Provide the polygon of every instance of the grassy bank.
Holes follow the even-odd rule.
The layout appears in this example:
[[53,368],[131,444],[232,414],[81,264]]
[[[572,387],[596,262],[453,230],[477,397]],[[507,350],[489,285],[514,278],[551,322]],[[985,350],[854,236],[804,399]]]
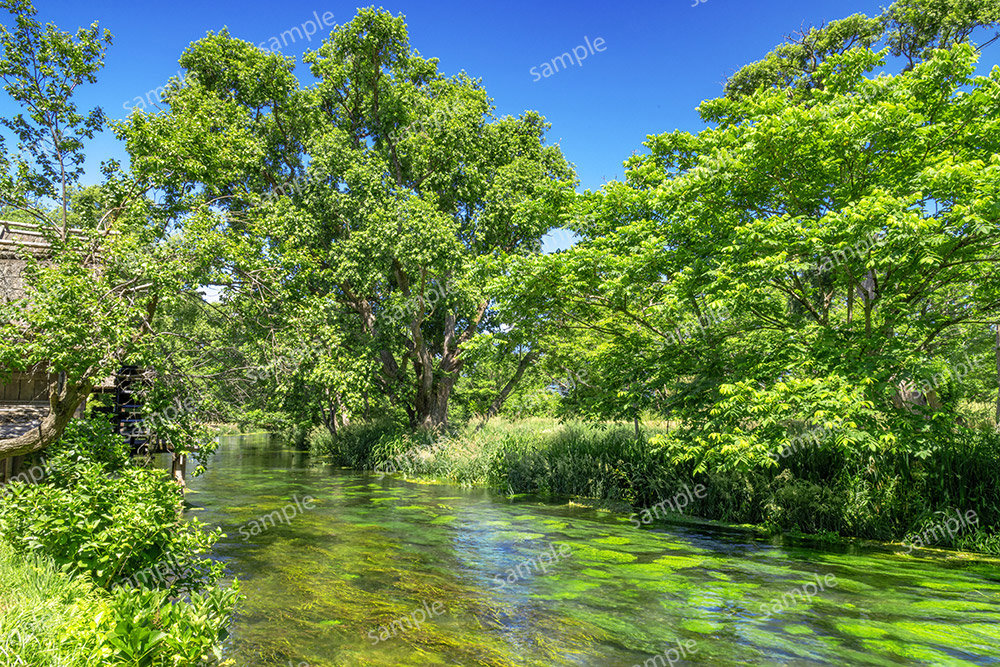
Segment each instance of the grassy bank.
[[102,603],[93,585],[84,578],[69,575],[57,569],[53,563],[33,556],[20,556],[6,543],[0,542],[0,665],[75,665],[86,664],[86,660],[97,640],[95,632],[85,639],[86,629],[101,612]]
[[238,586],[221,586],[222,566],[205,555],[221,534],[182,517],[183,493],[165,472],[135,466],[121,437],[111,434],[107,422],[72,422],[62,440],[45,451],[47,459],[34,461],[29,481],[12,481],[0,491],[0,667],[19,665],[94,667],[105,665],[141,665],[145,667],[176,667],[221,663],[221,646],[239,596]]
[[165,592],[124,590],[106,591],[85,574],[60,568],[50,559],[30,554],[20,554],[7,544],[0,542],[0,664],[5,667],[19,665],[63,667],[97,667],[105,665],[127,665],[170,666],[207,664],[215,659],[215,645],[224,623],[210,621],[215,610],[208,600],[196,594],[183,601],[171,601]]
[[[632,427],[534,419],[516,422],[494,421],[478,433],[468,427],[441,438],[425,432],[410,433],[389,422],[361,424],[342,430],[335,439],[324,431],[315,431],[311,439],[314,449],[340,465],[392,474],[429,476],[465,485],[487,487],[506,494],[538,494],[555,498],[579,498],[628,503],[641,519],[643,511],[702,484],[704,491],[690,495],[684,514],[724,522],[762,526],[771,531],[907,542],[916,546],[936,546],[1000,554],[1000,478],[1000,445],[997,438],[983,433],[920,459],[903,453],[803,448],[773,463],[699,471],[694,461],[674,459],[670,451],[650,444],[650,439],[663,429],[645,428],[638,439]],[[952,534],[940,529],[955,512],[974,512],[978,523],[963,526]]]

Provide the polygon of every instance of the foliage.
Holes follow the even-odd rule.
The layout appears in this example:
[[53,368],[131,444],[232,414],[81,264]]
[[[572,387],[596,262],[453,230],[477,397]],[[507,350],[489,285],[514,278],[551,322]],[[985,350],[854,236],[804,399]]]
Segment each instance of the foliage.
[[69,574],[44,557],[16,554],[7,543],[0,542],[0,637],[5,638],[0,647],[0,664],[72,667],[98,667],[104,665],[143,665],[159,667],[217,663],[220,642],[227,636],[227,625],[238,595],[238,588],[219,589],[207,594],[195,594],[186,600],[170,601],[166,592],[121,590],[109,593],[97,588],[85,574]]
[[180,601],[172,602],[167,591],[144,590],[137,592],[122,589],[114,592],[108,605],[114,614],[95,625],[95,630],[108,638],[96,650],[103,664],[194,665],[216,664],[222,662],[222,647],[228,636],[228,626],[239,596],[239,588],[235,584],[230,588],[216,588],[204,593],[195,592]]
[[[47,484],[13,482],[4,488],[4,497],[0,505],[0,540],[14,546],[21,552],[35,552],[51,558],[57,563],[88,574],[99,586],[110,588],[137,574],[166,562],[171,564],[167,586],[175,592],[190,592],[216,583],[221,575],[222,566],[200,555],[221,537],[221,530],[207,531],[196,521],[182,519],[182,491],[161,471],[141,469],[122,465],[122,452],[115,436],[107,437],[91,452],[80,439],[65,438],[46,465]],[[71,435],[78,438],[89,430],[101,430],[94,423],[84,423],[71,426]]]
[[215,280],[228,286],[226,300],[265,344],[266,359],[290,358],[307,346],[321,352],[274,382],[298,409],[319,410],[331,431],[385,403],[405,410],[411,426],[444,426],[454,384],[466,372],[463,352],[478,334],[487,332],[502,340],[510,331],[491,309],[499,295],[493,285],[513,257],[539,253],[541,237],[561,220],[562,210],[571,199],[575,176],[557,148],[543,143],[547,125],[536,112],[498,118],[481,83],[463,74],[447,77],[438,72],[436,59],[425,59],[410,47],[404,20],[381,10],[363,9],[316,50],[303,56],[317,84],[299,88],[291,59],[267,53],[222,31],[193,44],[181,57],[186,85],[175,82],[165,97],[170,110],[156,114],[136,112],[118,131],[127,142],[134,170],[158,183],[175,209],[191,209],[211,200],[228,212],[223,234],[227,260]]
[[104,52],[112,40],[109,32],[100,30],[96,22],[86,29],[82,28],[74,35],[60,31],[52,25],[41,26],[35,17],[36,10],[26,0],[4,0],[0,6],[14,15],[14,26],[0,25],[0,79],[11,98],[25,108],[26,113],[0,119],[0,123],[17,137],[20,151],[8,155],[0,139],[0,208],[24,209],[42,219],[47,217],[34,206],[38,200],[48,198],[62,203],[61,217],[64,241],[67,224],[67,186],[79,180],[83,172],[83,144],[103,127],[103,113],[97,108],[85,115],[80,113],[72,99],[78,87],[86,83],[96,83],[96,73],[103,67]]
[[[968,4],[913,1],[896,4],[885,17],[855,17],[810,32],[735,75],[724,97],[702,103],[700,114],[710,127],[695,135],[679,131],[648,138],[648,154],[630,158],[625,179],[583,196],[573,226],[583,239],[570,250],[536,260],[523,297],[544,305],[548,320],[561,323],[562,342],[551,356],[581,381],[567,390],[563,404],[573,414],[600,419],[629,419],[651,409],[679,426],[651,443],[700,472],[750,471],[773,466],[772,456],[806,431],[824,430],[823,443],[853,459],[869,455],[929,460],[947,454],[957,441],[974,437],[966,407],[990,398],[969,390],[985,390],[993,350],[987,347],[1000,313],[1000,277],[995,260],[1000,188],[999,133],[1000,70],[975,77],[978,52],[968,41],[977,27],[997,27],[996,3],[972,3],[983,12],[914,25],[916,8],[932,5],[962,13]],[[901,49],[910,60],[889,62],[891,48]],[[895,63],[901,71],[874,75]]]
[[[123,438],[110,432],[107,422],[76,420],[67,427],[59,443],[50,448],[44,461],[45,480],[38,484],[13,482],[4,487],[0,505],[0,572],[9,589],[0,584],[0,635],[6,638],[3,657],[35,664],[95,666],[108,664],[164,666],[216,663],[239,595],[238,584],[225,588],[218,585],[223,566],[202,555],[221,537],[221,530],[208,531],[195,520],[182,519],[182,492],[163,472],[132,467]],[[33,600],[34,593],[43,597],[44,604]]]
[[[158,337],[161,314],[190,299],[204,272],[198,230],[206,211],[194,211],[183,223],[190,235],[179,233],[169,212],[155,207],[148,195],[151,183],[134,178],[113,161],[102,164],[103,183],[87,187],[81,185],[86,142],[106,125],[100,108],[83,114],[73,101],[83,85],[94,84],[112,37],[95,24],[72,35],[38,22],[35,8],[26,0],[4,0],[1,6],[11,14],[10,27],[0,25],[0,77],[5,91],[23,111],[1,122],[18,143],[14,147],[0,134],[0,209],[5,219],[37,225],[38,244],[17,248],[24,265],[25,294],[5,294],[0,303],[0,372],[46,368],[51,374],[48,395],[51,410],[39,429],[0,444],[0,456],[6,457],[41,450],[53,443],[94,386],[129,364],[165,370]],[[173,438],[176,451],[192,450],[191,440]]]
[[730,78],[726,85],[726,95],[734,99],[755,94],[762,87],[771,87],[793,94],[802,94],[802,100],[807,102],[813,90],[821,90],[827,85],[826,76],[832,71],[849,72],[851,65],[841,57],[851,52],[883,50],[904,61],[907,71],[928,58],[935,49],[949,49],[957,44],[968,42],[976,31],[983,28],[996,29],[1000,19],[1000,4],[995,0],[898,0],[879,16],[873,17],[858,14],[804,31],[775,49],[762,60],[743,67]]
[[47,481],[57,487],[70,488],[80,481],[81,475],[89,468],[95,468],[107,474],[115,474],[130,464],[129,451],[123,438],[114,432],[108,419],[93,418],[88,420],[74,420],[69,423],[58,443],[47,449],[42,463]]

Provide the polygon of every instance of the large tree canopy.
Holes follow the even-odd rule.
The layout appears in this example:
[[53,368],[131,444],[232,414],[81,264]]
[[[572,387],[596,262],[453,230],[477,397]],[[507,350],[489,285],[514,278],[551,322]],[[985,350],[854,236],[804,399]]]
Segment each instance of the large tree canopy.
[[[696,135],[678,131],[648,138],[649,153],[628,160],[626,178],[584,198],[579,246],[541,263],[536,290],[556,290],[555,311],[587,352],[580,361],[601,379],[573,392],[582,410],[616,418],[650,406],[674,418],[684,427],[660,442],[704,463],[721,452],[727,461],[759,462],[804,429],[822,429],[827,441],[843,447],[905,447],[922,456],[957,434],[955,370],[969,341],[978,346],[1000,314],[1000,273],[998,269],[1000,161],[1000,68],[985,77],[973,76],[978,50],[961,41],[997,17],[939,21],[938,33],[906,21],[918,3],[905,1],[880,18],[855,17],[809,33],[802,44],[786,45],[732,78],[725,97],[704,103],[699,112],[711,127]],[[896,74],[883,73],[904,36],[919,46],[905,48]],[[913,403],[926,401],[939,410],[931,414]],[[881,39],[890,43],[878,52],[871,48]]]
[[189,75],[167,94],[168,111],[155,114],[136,112],[122,129],[137,171],[154,179],[167,192],[169,205],[185,208],[200,199],[224,211],[231,262],[218,278],[232,287],[226,298],[263,311],[265,327],[273,330],[293,320],[318,333],[339,325],[330,345],[370,360],[344,377],[364,386],[367,381],[404,409],[415,427],[446,424],[449,396],[464,367],[464,351],[477,335],[488,331],[502,338],[505,331],[492,309],[492,284],[513,256],[540,252],[540,238],[557,223],[573,192],[574,174],[557,147],[544,145],[545,122],[536,112],[498,118],[480,82],[463,74],[447,77],[410,47],[403,18],[367,8],[304,58],[317,82],[303,89],[293,76],[291,60],[262,51],[223,32],[194,43],[180,60]]

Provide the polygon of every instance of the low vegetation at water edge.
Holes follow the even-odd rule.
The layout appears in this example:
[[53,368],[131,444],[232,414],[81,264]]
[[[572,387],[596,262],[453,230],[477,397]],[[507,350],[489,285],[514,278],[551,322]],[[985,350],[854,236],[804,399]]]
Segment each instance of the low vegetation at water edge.
[[579,498],[619,502],[641,512],[700,484],[704,490],[688,497],[681,511],[688,516],[739,524],[758,524],[776,531],[897,541],[912,545],[913,538],[957,511],[974,512],[979,521],[958,532],[935,531],[934,539],[921,540],[920,546],[1000,553],[1000,536],[992,526],[1000,525],[1000,481],[994,473],[1000,465],[1000,437],[987,432],[956,440],[927,459],[912,457],[899,452],[838,449],[822,443],[774,457],[764,457],[750,466],[717,466],[703,468],[668,445],[669,425],[643,429],[638,439],[632,425],[597,424],[537,418],[517,421],[497,420],[480,431],[466,427],[441,438],[429,432],[413,432],[390,422],[357,425],[343,430],[334,439],[322,428],[313,432],[312,445],[316,452],[330,456],[335,463],[385,474],[426,476],[469,486],[484,486],[505,494],[538,494],[554,498]]

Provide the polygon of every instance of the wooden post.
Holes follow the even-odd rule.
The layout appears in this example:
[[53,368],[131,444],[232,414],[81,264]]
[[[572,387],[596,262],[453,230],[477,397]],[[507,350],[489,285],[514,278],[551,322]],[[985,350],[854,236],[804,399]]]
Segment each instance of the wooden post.
[[996,324],[997,329],[996,334],[995,352],[997,375],[997,383],[998,391],[995,415],[995,430],[1000,431],[1000,320]]
[[186,487],[185,477],[186,459],[185,455],[176,453],[172,453],[172,475],[177,482],[183,487]]

